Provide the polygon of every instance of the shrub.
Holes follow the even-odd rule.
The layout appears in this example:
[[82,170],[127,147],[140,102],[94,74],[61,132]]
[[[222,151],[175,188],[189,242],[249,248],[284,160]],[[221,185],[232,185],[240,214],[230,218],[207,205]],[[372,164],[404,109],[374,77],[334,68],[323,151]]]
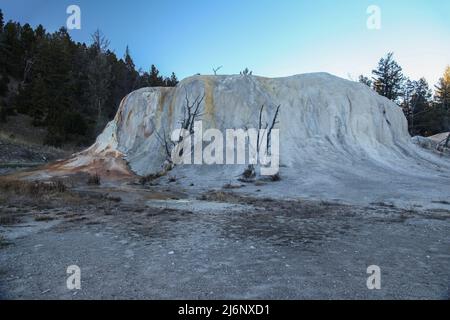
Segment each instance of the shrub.
[[278,172],[277,174],[270,176],[271,181],[276,182],[276,181],[280,181],[281,179],[280,175]]
[[89,185],[99,185],[101,184],[101,180],[99,175],[97,173],[93,175],[89,175],[89,177],[87,183]]
[[139,181],[140,184],[144,185],[153,181],[163,176],[163,174],[161,173],[157,173],[155,174],[150,174],[146,176],[140,178]]
[[63,193],[67,191],[67,187],[63,182],[58,180],[56,181],[43,182],[39,181],[33,181],[7,180],[0,180],[0,189],[5,192],[9,192],[16,193],[22,195],[29,195],[37,197],[46,194],[59,193]]

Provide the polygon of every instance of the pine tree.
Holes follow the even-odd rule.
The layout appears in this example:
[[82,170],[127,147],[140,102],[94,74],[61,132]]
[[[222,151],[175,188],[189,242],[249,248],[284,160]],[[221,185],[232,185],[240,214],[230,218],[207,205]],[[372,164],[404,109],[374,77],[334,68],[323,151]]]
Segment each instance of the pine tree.
[[26,24],[21,28],[20,39],[23,55],[22,63],[21,68],[23,71],[23,75],[22,82],[26,83],[29,79],[32,67],[33,61],[34,51],[36,43],[36,39],[34,31],[29,24]]
[[92,37],[94,41],[91,47],[95,55],[91,61],[88,68],[88,78],[90,94],[90,102],[92,110],[96,110],[96,126],[95,130],[98,134],[108,120],[105,114],[105,108],[111,87],[112,79],[112,68],[107,59],[104,53],[109,42],[102,36],[98,30],[97,30]]
[[[6,95],[8,90],[8,83],[9,79],[5,68],[6,64],[6,56],[7,52],[5,47],[4,40],[3,30],[4,26],[3,13],[0,8],[0,97]],[[2,120],[6,120],[6,108],[3,104],[2,98],[0,101],[0,115]]]
[[443,106],[443,108],[447,110],[450,109],[450,66],[447,66],[447,67],[442,78],[440,78],[438,84],[434,87],[436,88],[435,95],[435,100],[437,104]]
[[4,32],[3,31],[4,25],[4,18],[2,10],[0,8],[0,33]]
[[8,73],[10,75],[14,77],[19,78],[23,75],[21,73],[22,57],[23,53],[22,48],[20,41],[20,32],[21,28],[20,24],[10,21],[4,26],[2,34],[3,41],[2,42],[2,49],[5,53],[5,57],[6,59],[4,67]]
[[368,77],[361,75],[360,75],[358,79],[358,83],[359,82],[368,86],[368,87],[372,87],[372,79],[371,81]]
[[177,85],[179,82],[177,77],[175,73],[173,71],[169,81],[168,82],[168,86],[173,87],[177,86]]
[[385,97],[393,101],[397,101],[397,100],[401,94],[404,77],[402,73],[402,68],[398,64],[393,58],[393,53],[389,52],[386,57],[380,59],[377,69],[373,70],[372,72],[374,76],[373,79],[373,85],[376,92]]
[[[109,42],[98,29],[92,36],[92,44],[75,43],[65,28],[49,34],[41,24],[34,29],[28,24],[22,26],[18,23],[11,21],[5,24],[0,9],[0,120],[5,120],[7,115],[12,114],[16,111],[31,116],[35,125],[45,127],[47,131],[46,143],[58,146],[68,142],[86,145],[92,143],[96,136],[103,128],[107,121],[113,118],[123,97],[137,88],[145,86],[171,86],[179,83],[174,72],[171,77],[163,78],[154,64],[148,73],[137,72],[128,46],[123,59],[118,59],[116,55],[108,49]],[[7,92],[7,83],[11,79],[18,84],[17,92]]]
[[126,65],[128,70],[131,72],[131,71],[135,71],[135,65],[132,58],[131,57],[130,53],[129,48],[127,45],[126,48],[124,59]]
[[149,86],[151,87],[155,87],[164,86],[164,82],[163,77],[162,78],[159,74],[159,70],[156,67],[156,66],[152,64],[149,75]]
[[6,59],[5,55],[6,53],[4,46],[3,37],[4,19],[2,10],[0,8],[0,122],[6,122],[7,116],[8,111],[3,98],[2,97],[8,95],[8,85],[9,79],[5,69]]
[[124,60],[126,68],[126,71],[125,82],[123,85],[126,90],[125,94],[127,94],[135,89],[136,89],[139,75],[135,68],[135,65],[130,53],[129,47],[127,45]]
[[417,81],[410,82],[411,90],[410,94],[410,99],[409,103],[411,111],[411,120],[410,131],[412,135],[420,134],[425,136],[425,133],[430,131],[431,123],[433,118],[433,114],[432,114],[434,110],[430,108],[431,104],[430,103],[431,95],[432,97],[431,91],[427,82],[423,77]]
[[95,54],[104,53],[108,50],[110,43],[109,41],[98,28],[91,36],[92,44],[91,48],[95,51]]

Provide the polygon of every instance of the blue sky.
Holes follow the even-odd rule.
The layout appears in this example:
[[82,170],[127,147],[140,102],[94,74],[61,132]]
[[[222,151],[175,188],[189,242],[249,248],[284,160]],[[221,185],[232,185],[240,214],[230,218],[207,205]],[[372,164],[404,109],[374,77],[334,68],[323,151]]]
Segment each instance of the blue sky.
[[[0,0],[0,6],[6,18],[34,25],[41,23],[51,32],[66,24],[66,7],[71,4],[79,5],[82,13],[82,29],[69,31],[76,41],[89,42],[91,33],[98,28],[110,39],[112,49],[121,57],[128,44],[137,66],[147,70],[153,62],[165,74],[175,71],[180,79],[196,73],[211,74],[212,68],[222,65],[221,74],[234,74],[247,67],[259,75],[275,77],[307,72],[326,71],[345,78],[355,78],[361,73],[369,75],[379,58],[389,51],[394,51],[397,59],[407,75],[414,79],[424,76],[433,86],[450,62],[450,1],[445,0],[242,0],[108,0],[81,0]],[[381,10],[381,30],[370,30],[365,26],[368,16],[366,12],[368,5],[378,5]]]

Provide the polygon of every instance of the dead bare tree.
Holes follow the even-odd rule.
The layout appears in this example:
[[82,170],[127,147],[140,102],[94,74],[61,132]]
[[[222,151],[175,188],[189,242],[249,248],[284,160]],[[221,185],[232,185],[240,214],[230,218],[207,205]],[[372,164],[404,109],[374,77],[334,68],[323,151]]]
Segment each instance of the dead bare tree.
[[262,116],[264,108],[264,105],[262,105],[259,115],[258,135],[257,138],[257,152],[259,153],[261,147],[261,143],[262,143],[260,135],[261,135],[261,130],[267,130],[266,142],[266,149],[267,153],[270,148],[271,142],[271,134],[276,124],[278,124],[278,118],[280,110],[281,105],[277,105],[276,111],[272,119],[272,121],[270,127],[269,126],[267,122],[266,122],[264,128],[262,122]]
[[279,112],[281,105],[278,105],[270,127],[267,134],[267,151],[270,149],[271,145],[271,135],[273,128],[274,130],[275,125],[279,123],[277,119],[279,115]]
[[[257,139],[256,152],[258,157],[261,149],[262,140],[261,133],[262,130],[266,130],[266,135],[267,133],[266,140],[267,144],[266,145],[266,152],[268,153],[270,148],[271,142],[271,134],[277,123],[278,125],[278,119],[281,105],[277,105],[276,111],[272,119],[270,127],[266,121],[263,127],[263,114],[265,106],[262,105],[259,112]],[[240,181],[247,182],[251,182],[256,176],[255,166],[250,163],[244,172]]]
[[450,148],[450,133],[449,133],[446,138],[437,144],[436,149],[437,151],[441,152],[445,152],[446,150],[446,149]]
[[[260,142],[261,138],[260,137],[260,132],[262,128],[263,130],[262,123],[262,116],[264,109],[265,106],[263,104],[260,109],[259,116],[258,129],[257,138],[257,142],[256,151],[258,155],[259,153],[261,144]],[[266,129],[268,125],[267,123],[267,121],[264,129]]]
[[[162,129],[162,133],[156,131],[155,134],[157,139],[160,144],[164,149],[166,156],[166,160],[169,165],[172,166],[174,165],[172,155],[173,150],[177,145],[183,141],[184,137],[182,131],[186,131],[193,135],[194,131],[194,126],[196,121],[203,115],[201,107],[203,101],[205,97],[205,93],[202,96],[198,95],[195,100],[191,104],[188,93],[186,90],[185,105],[183,109],[183,118],[181,121],[181,129],[180,135],[177,141],[172,141],[171,136],[167,134],[164,127]],[[183,154],[184,150],[179,150],[180,156]]]
[[175,145],[175,144],[166,133],[164,126],[162,129],[162,135],[158,132],[156,130],[155,134],[159,142],[163,147],[166,154],[166,160],[169,164],[173,164],[172,156],[171,151]]
[[181,122],[181,125],[182,129],[189,131],[189,133],[194,134],[193,130],[194,126],[196,120],[203,115],[201,111],[200,107],[205,97],[205,94],[201,95],[203,96],[198,95],[193,103],[190,103],[190,102],[187,91],[186,92],[185,101],[186,101],[183,112],[183,118]]
[[31,71],[32,73],[32,68],[34,61],[31,59],[26,59],[25,64],[24,72],[23,76],[22,85],[25,85],[28,81],[30,79]]
[[219,66],[218,68],[213,68],[214,75],[217,75],[217,73],[221,68],[222,70],[223,66]]

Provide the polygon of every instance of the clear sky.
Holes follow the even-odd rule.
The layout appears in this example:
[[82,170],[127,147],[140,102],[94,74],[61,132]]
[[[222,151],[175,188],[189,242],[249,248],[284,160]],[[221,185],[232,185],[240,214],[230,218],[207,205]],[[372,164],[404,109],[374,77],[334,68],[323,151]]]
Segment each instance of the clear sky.
[[[72,38],[82,42],[89,42],[91,33],[98,28],[110,39],[112,48],[118,56],[122,56],[128,44],[137,66],[147,70],[153,62],[166,76],[174,70],[181,79],[196,73],[211,74],[213,67],[223,66],[219,74],[234,74],[247,67],[256,74],[273,77],[309,72],[324,71],[346,78],[356,78],[361,73],[369,75],[379,58],[389,51],[393,51],[405,74],[414,79],[424,76],[433,86],[450,62],[450,0],[207,0],[80,0],[0,0],[0,6],[6,18],[34,25],[41,23],[51,32],[66,24],[66,9],[71,3],[80,6],[82,15],[82,29],[70,31]],[[377,5],[381,10],[381,30],[369,30],[365,24],[369,16],[366,11],[369,5]]]

